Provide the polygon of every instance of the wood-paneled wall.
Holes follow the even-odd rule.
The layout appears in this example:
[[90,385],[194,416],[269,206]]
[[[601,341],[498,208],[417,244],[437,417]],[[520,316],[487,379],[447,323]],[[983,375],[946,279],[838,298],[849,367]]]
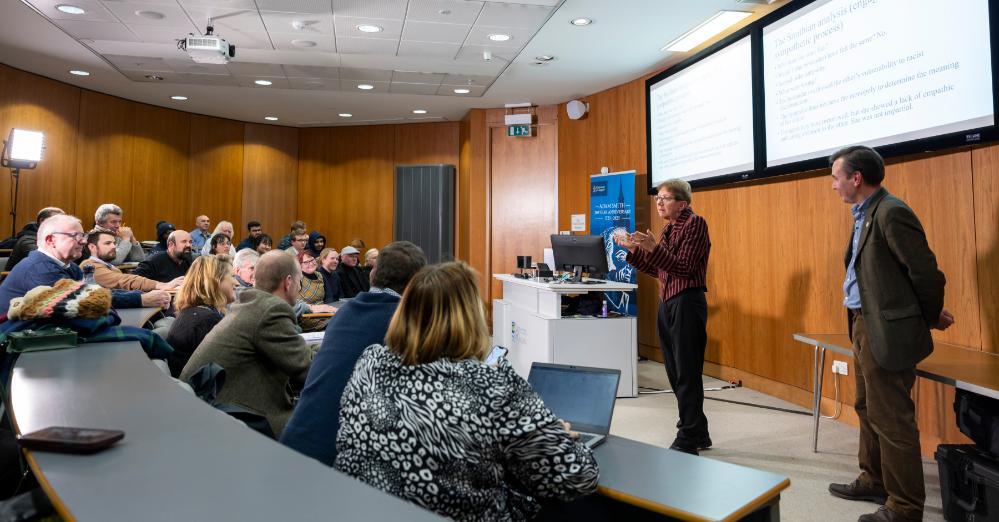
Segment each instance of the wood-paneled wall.
[[[810,401],[812,352],[790,338],[793,332],[846,333],[846,323],[842,303],[843,254],[851,222],[848,207],[832,194],[827,169],[749,183],[695,191],[693,208],[707,219],[713,241],[708,275],[709,337],[706,371],[726,379],[739,378],[749,385],[805,406]],[[947,332],[933,332],[937,339],[992,352],[999,351],[999,207],[999,144],[890,160],[884,186],[910,204],[921,219],[942,270],[947,274],[946,305],[958,320]],[[588,176],[606,165],[613,171],[633,169],[645,174],[644,78],[585,98],[591,104],[588,116],[580,121],[562,120],[559,125],[559,223],[566,228],[571,213],[589,213]],[[930,452],[940,441],[964,441],[956,428],[952,409],[953,389],[919,379],[915,393],[924,453]],[[655,339],[656,282],[642,275],[639,293],[639,337],[642,354],[660,359]],[[842,419],[855,423],[853,377],[834,377],[827,367],[824,410],[833,412],[833,378],[841,378]],[[663,222],[640,210],[638,226],[660,232]]]
[[[46,154],[36,170],[22,172],[17,228],[32,220],[39,209],[53,204],[80,217],[90,228],[97,205],[111,201],[124,209],[124,220],[141,239],[154,239],[156,222],[167,219],[179,229],[191,230],[196,215],[207,214],[215,224],[224,219],[234,223],[237,240],[245,234],[245,223],[257,219],[276,240],[287,233],[289,223],[299,218],[326,234],[331,244],[340,247],[354,237],[363,238],[369,246],[380,247],[392,240],[393,226],[394,166],[398,164],[459,164],[459,122],[307,129],[244,123],[147,105],[89,91],[0,65],[0,133],[15,127],[45,131]],[[5,237],[12,224],[7,210],[0,217],[0,235]],[[0,177],[0,192],[10,194],[10,179],[5,170]],[[459,178],[459,191],[468,189]]]
[[459,122],[414,124],[304,129],[300,129],[298,215],[310,228],[322,231],[327,237],[328,243],[339,249],[354,238],[361,238],[368,248],[379,248],[393,240],[394,166],[410,164],[458,164]]

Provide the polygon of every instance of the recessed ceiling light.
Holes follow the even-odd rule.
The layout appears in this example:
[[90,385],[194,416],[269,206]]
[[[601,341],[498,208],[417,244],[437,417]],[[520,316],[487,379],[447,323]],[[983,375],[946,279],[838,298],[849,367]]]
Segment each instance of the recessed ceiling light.
[[412,111],[415,114],[426,114],[428,111],[424,109],[416,109]]
[[146,10],[138,10],[134,12],[134,14],[141,17],[152,20],[161,20],[166,17],[164,14],[156,11]]
[[470,93],[470,89],[464,88],[457,88],[452,91],[456,94],[466,94]]
[[367,33],[375,33],[383,31],[382,27],[376,25],[366,24],[361,24],[356,26],[357,30]]
[[254,83],[258,85],[264,86],[268,86],[272,85],[272,82],[268,80],[255,80]]
[[372,90],[374,87],[372,85],[368,84],[361,84],[357,85],[357,88],[363,90]]
[[317,45],[316,41],[300,39],[296,39],[291,41],[292,44],[299,47],[308,48],[316,47]]
[[489,40],[497,42],[503,42],[511,40],[511,36],[506,34],[491,34],[487,36]]
[[453,12],[450,10],[446,9],[442,9],[437,12],[441,15],[442,15],[446,16],[451,14]]
[[535,57],[535,60],[543,62],[547,62],[551,61],[555,59],[555,57],[550,55],[541,55]]
[[348,118],[352,117],[352,114],[350,113],[339,113],[338,116],[342,118]]
[[81,70],[70,70],[69,72],[74,75],[81,76],[88,76],[91,74],[87,71]]
[[157,81],[161,81],[165,79],[161,76],[155,75],[146,75],[145,78],[149,80]]
[[62,12],[67,14],[78,15],[84,14],[85,10],[79,7],[74,5],[64,4],[56,5],[56,9]]
[[571,19],[570,24],[577,26],[587,26],[593,23],[593,19],[582,17]]
[[268,121],[278,121],[279,118],[274,116],[265,116],[265,118],[264,119]]
[[175,96],[171,96],[172,101],[173,100],[180,101],[186,101],[188,98],[186,96],[182,96],[176,95]]
[[751,12],[731,11],[720,11],[696,27],[670,42],[659,51],[688,52],[724,30],[747,17],[751,16]]

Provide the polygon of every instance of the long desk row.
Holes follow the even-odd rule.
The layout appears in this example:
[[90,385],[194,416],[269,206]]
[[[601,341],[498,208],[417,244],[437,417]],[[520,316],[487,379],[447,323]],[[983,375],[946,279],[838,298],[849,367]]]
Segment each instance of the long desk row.
[[[18,433],[28,433],[51,425],[123,429],[127,436],[110,450],[87,456],[28,451],[29,464],[65,520],[257,520],[312,519],[375,520],[440,520],[433,514],[368,486],[249,430],[179,387],[150,362],[136,342],[85,344],[76,349],[22,354],[14,366],[9,389],[12,416]],[[612,436],[594,452],[601,467],[600,492],[609,503],[623,502],[655,517],[663,515],[686,520],[779,520],[779,493],[790,484],[786,477],[701,457],[697,457]]]
[[[918,376],[978,394],[999,399],[999,355],[963,347],[935,340],[933,353],[917,365],[916,372]],[[853,344],[847,334],[818,334],[798,333],[793,335],[793,339],[813,347],[813,452],[817,452],[818,442],[818,432],[823,384],[823,373],[827,350],[843,355],[854,357]]]

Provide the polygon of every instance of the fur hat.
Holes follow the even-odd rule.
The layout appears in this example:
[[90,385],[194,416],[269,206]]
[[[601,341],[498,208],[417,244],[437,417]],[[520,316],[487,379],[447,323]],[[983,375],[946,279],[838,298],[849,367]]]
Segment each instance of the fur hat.
[[28,320],[50,318],[97,318],[108,314],[111,307],[111,291],[96,285],[88,285],[82,281],[76,281],[69,279],[61,279],[52,286],[37,286],[21,297],[12,299],[9,307],[8,318],[18,320]]

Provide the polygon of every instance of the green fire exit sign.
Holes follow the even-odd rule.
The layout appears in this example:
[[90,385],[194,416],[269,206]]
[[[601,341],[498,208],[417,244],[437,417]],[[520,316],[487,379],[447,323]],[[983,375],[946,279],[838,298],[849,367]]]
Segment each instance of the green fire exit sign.
[[530,125],[512,125],[507,127],[507,135],[511,137],[527,137],[532,136],[532,129]]

